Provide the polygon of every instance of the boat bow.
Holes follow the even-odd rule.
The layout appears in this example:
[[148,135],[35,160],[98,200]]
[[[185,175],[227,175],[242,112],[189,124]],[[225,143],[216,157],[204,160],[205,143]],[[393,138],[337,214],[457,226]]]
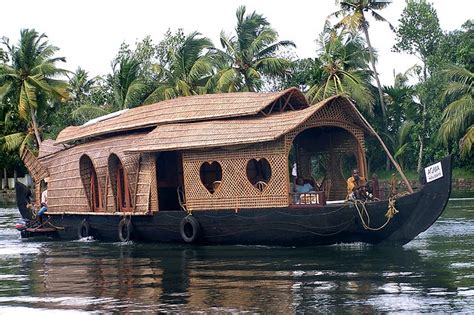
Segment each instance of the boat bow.
[[[393,243],[400,243],[405,244],[430,227],[438,218],[443,212],[449,199],[451,191],[452,169],[452,156],[447,156],[442,160],[427,167],[421,177],[421,181],[424,185],[420,192],[421,195],[416,206],[404,221],[403,225],[388,237],[384,242]],[[438,173],[433,175],[433,171]]]

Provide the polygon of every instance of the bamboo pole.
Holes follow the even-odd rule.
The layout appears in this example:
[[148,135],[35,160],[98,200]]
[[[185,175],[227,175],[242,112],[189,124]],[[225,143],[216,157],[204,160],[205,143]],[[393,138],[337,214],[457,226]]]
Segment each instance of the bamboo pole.
[[409,192],[412,193],[414,192],[409,182],[398,163],[395,160],[388,149],[383,141],[377,133],[364,117],[357,111],[359,115],[364,122],[369,128],[370,130],[375,136],[381,144],[387,155],[401,176],[408,189]]

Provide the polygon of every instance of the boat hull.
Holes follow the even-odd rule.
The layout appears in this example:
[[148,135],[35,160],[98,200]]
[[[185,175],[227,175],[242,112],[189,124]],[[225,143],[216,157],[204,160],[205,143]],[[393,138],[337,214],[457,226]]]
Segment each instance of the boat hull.
[[[449,198],[451,190],[451,157],[447,157],[441,161],[445,176],[423,186],[421,190],[411,194],[399,197],[396,202],[396,207],[399,212],[382,228],[378,229],[387,222],[388,201],[366,202],[366,209],[370,222],[365,215],[361,217],[357,208],[351,202],[316,207],[306,206],[294,206],[285,208],[239,209],[194,211],[190,220],[186,211],[161,211],[151,214],[126,216],[120,215],[64,213],[50,214],[48,223],[58,229],[52,237],[66,240],[77,239],[85,233],[99,240],[112,241],[124,241],[124,232],[131,240],[154,242],[171,242],[205,244],[231,244],[289,246],[308,246],[358,242],[373,244],[386,243],[403,245],[431,226],[442,213]],[[192,232],[190,238],[186,237],[182,222],[189,222]],[[124,223],[129,224],[128,229],[124,231]],[[33,237],[35,233],[29,233],[28,237]],[[365,228],[362,219],[366,223]]]

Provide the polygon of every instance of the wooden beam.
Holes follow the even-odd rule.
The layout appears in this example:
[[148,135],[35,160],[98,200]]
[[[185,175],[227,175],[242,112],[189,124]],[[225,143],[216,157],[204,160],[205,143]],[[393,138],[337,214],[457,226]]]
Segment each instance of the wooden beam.
[[[273,102],[270,108],[266,114],[265,112],[265,116],[267,116],[272,112],[274,107],[275,107],[275,105],[278,100],[277,100]],[[264,112],[264,110],[261,111]]]
[[356,110],[360,117],[367,126],[369,129],[375,136],[382,146],[386,153],[389,158],[401,176],[408,189],[409,192],[412,193],[414,192],[407,178],[403,172],[400,166],[395,160],[388,149],[383,141],[377,133],[364,117]]
[[288,104],[290,99],[291,99],[291,97],[294,92],[293,89],[288,96],[284,105],[280,110],[282,112],[283,112]]

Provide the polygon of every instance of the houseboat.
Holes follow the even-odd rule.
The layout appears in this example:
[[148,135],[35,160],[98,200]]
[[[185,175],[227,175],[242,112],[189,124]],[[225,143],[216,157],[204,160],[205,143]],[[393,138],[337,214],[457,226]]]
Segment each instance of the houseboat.
[[[363,177],[369,178],[366,156],[365,137],[378,136],[350,99],[343,96],[334,96],[311,106],[301,91],[294,87],[277,93],[255,93],[251,92],[201,95],[172,99],[107,115],[80,126],[71,126],[61,131],[56,140],[46,140],[41,144],[38,156],[26,150],[22,157],[34,181],[35,206],[30,204],[31,191],[17,182],[17,203],[25,223],[18,226],[24,239],[40,235],[63,239],[93,237],[100,240],[170,242],[205,244],[252,244],[294,246],[321,245],[352,242],[405,244],[432,225],[444,210],[451,191],[451,158],[447,157],[427,167],[422,175],[419,189],[414,191],[405,179],[408,192],[366,201],[347,200],[346,170],[357,168]],[[46,178],[48,194],[47,212],[39,222],[34,216],[34,209],[38,209]],[[295,192],[294,175],[319,188],[303,193]]]

